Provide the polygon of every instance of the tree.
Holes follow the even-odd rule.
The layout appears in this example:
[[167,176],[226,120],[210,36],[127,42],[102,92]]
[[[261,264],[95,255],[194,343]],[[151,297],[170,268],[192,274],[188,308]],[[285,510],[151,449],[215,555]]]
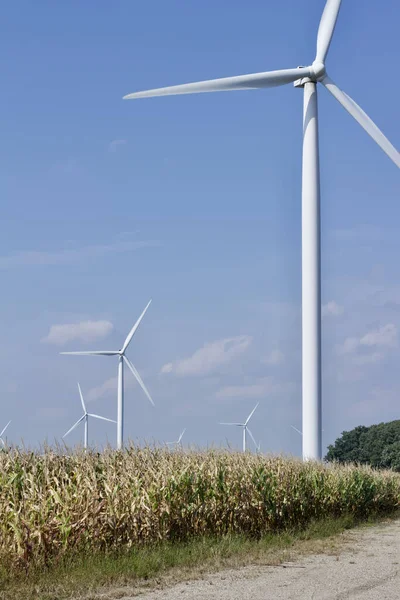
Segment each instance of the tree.
[[382,454],[382,462],[384,467],[393,469],[395,471],[400,472],[400,440],[392,444],[385,447]]
[[352,430],[342,432],[342,436],[336,440],[334,445],[329,445],[327,454],[325,460],[329,461],[346,462],[362,462],[362,445],[360,441],[363,434],[367,433],[369,428],[364,426],[358,426]]
[[396,420],[388,423],[380,423],[369,427],[359,426],[350,431],[344,431],[341,437],[336,440],[334,445],[329,446],[325,460],[330,461],[336,461],[341,463],[352,462],[363,464],[368,464],[377,468],[392,468],[400,471],[400,420]]

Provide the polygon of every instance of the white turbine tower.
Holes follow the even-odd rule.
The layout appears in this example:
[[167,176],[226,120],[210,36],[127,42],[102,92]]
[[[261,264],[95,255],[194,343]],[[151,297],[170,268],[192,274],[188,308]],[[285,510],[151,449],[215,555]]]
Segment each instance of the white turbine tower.
[[111,356],[118,356],[118,402],[117,425],[117,446],[120,450],[123,445],[124,419],[124,364],[126,364],[139,384],[153,406],[154,403],[147,389],[138,372],[132,363],[126,355],[126,351],[152,300],[150,300],[129,333],[121,349],[108,351],[86,351],[64,352],[60,354],[73,355],[88,355]]
[[3,446],[4,447],[5,447],[5,443],[3,439],[3,436],[4,434],[11,422],[11,420],[10,420],[0,433],[0,440]]
[[293,83],[297,87],[304,87],[302,206],[302,398],[303,440],[303,459],[321,459],[322,453],[321,432],[321,322],[320,201],[318,128],[317,83],[321,83],[365,130],[398,167],[400,167],[400,154],[361,108],[327,76],[325,62],[335,27],[342,0],[327,0],[318,31],[316,57],[311,66],[238,76],[149,90],[126,95],[123,99],[133,99],[169,95],[268,88]]
[[78,382],[78,388],[80,396],[82,406],[84,413],[82,417],[64,434],[63,439],[70,433],[82,422],[84,422],[84,448],[86,449],[88,445],[88,421],[89,417],[95,418],[103,420],[114,423],[116,423],[116,421],[112,419],[106,418],[92,413],[88,413],[85,405],[83,396],[80,385]]
[[254,413],[259,404],[258,402],[255,407],[253,409],[244,423],[231,423],[223,422],[219,424],[224,425],[231,425],[235,426],[242,427],[243,431],[243,452],[247,451],[246,450],[246,433],[248,432],[255,446],[257,452],[258,448],[256,441],[247,425]]
[[178,439],[178,440],[171,442],[167,442],[167,445],[176,445],[176,447],[182,447],[181,441],[184,434],[186,430],[186,427],[181,433]]

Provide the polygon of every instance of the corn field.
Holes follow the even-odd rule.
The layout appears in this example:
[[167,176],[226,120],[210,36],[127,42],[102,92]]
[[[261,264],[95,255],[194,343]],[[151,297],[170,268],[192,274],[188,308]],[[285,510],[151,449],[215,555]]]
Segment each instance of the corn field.
[[313,519],[350,514],[362,518],[372,514],[389,512],[399,507],[400,491],[400,476],[390,472],[377,472],[367,468],[328,466],[278,457],[233,453],[225,451],[170,451],[152,447],[140,448],[131,446],[122,452],[109,449],[102,453],[79,451],[69,457],[51,449],[42,455],[17,449],[0,451],[0,563],[4,568],[28,570],[32,567],[50,565],[66,555],[82,552],[103,552],[126,549],[163,540],[184,540],[194,536],[242,533],[258,537],[264,533],[305,526]]

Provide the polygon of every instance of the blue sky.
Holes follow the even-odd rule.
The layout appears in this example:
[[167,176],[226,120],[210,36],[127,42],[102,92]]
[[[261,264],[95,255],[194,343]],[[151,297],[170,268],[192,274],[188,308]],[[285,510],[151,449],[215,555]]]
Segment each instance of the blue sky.
[[[269,90],[125,102],[122,96],[133,91],[177,83],[308,64],[314,59],[316,32],[324,4],[322,0],[240,1],[225,2],[148,1],[22,2],[5,5],[1,25],[2,52],[2,212],[0,250],[2,333],[0,347],[1,424],[12,418],[7,439],[32,445],[59,438],[81,414],[76,382],[80,382],[91,412],[116,417],[115,362],[111,359],[60,356],[59,351],[118,347],[151,296],[152,304],[128,351],[155,399],[154,409],[126,374],[126,437],[172,441],[186,426],[186,443],[240,446],[240,432],[219,426],[219,420],[242,420],[260,400],[251,428],[263,449],[301,454],[301,439],[289,426],[301,427],[300,343],[301,159],[302,92],[290,86]],[[320,89],[322,205],[324,448],[346,428],[399,418],[400,390],[398,332],[400,327],[399,240],[399,173],[395,166],[325,90]],[[395,2],[365,0],[362,5],[344,0],[327,63],[328,74],[367,111],[396,147],[400,147],[399,82],[395,72],[400,8]],[[115,431],[110,424],[93,423],[91,442],[115,441]],[[82,431],[71,433],[70,443],[79,442]]]

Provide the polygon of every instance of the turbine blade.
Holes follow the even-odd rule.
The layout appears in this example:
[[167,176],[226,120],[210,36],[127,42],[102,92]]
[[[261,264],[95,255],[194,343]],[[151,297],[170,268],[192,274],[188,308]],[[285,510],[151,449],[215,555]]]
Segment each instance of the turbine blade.
[[126,350],[132,338],[140,324],[152,300],[150,300],[146,306],[142,313],[132,328],[127,337],[122,348],[121,352],[124,353]]
[[154,406],[154,403],[147,389],[138,372],[134,366],[126,356],[124,355],[123,357],[126,363],[134,376],[138,382],[142,389],[153,406]]
[[245,422],[245,425],[247,425],[247,424],[251,418],[257,408],[259,404],[259,402],[258,402],[255,407],[254,407],[252,411]]
[[11,423],[11,419],[3,429],[0,434],[0,438],[1,438],[10,424]]
[[231,425],[243,427],[246,424],[238,423],[233,423],[221,422],[218,424],[225,425]]
[[313,73],[311,67],[301,67],[303,68],[279,70],[217,79],[160,88],[145,91],[137,92],[124,96],[123,99],[134,99],[161,96],[226,91],[254,89],[274,87],[291,83],[300,78],[309,76]]
[[316,62],[324,63],[329,50],[341,5],[341,0],[327,0],[321,19],[318,31],[317,42]]
[[179,444],[186,430],[186,427],[181,433],[178,439],[178,442]]
[[86,415],[84,415],[63,435],[63,438],[67,436],[70,433],[84,420]]
[[79,382],[78,383],[78,388],[80,396],[82,406],[85,414],[87,413],[86,408],[84,401],[83,396]]
[[60,352],[60,354],[67,355],[100,355],[111,356],[116,355],[120,352],[118,351],[75,351],[71,352]]
[[116,423],[116,421],[115,420],[103,417],[96,414],[90,413],[88,413],[88,416],[103,420],[114,423]]
[[343,91],[326,75],[321,82],[325,87],[373,139],[400,169],[400,154],[365,112],[361,108],[357,103],[353,100]]
[[253,435],[248,427],[246,427],[247,431],[249,434],[255,446],[256,451],[258,448],[257,444]]
[[291,426],[292,428],[301,435],[303,435],[301,431],[292,425]]

